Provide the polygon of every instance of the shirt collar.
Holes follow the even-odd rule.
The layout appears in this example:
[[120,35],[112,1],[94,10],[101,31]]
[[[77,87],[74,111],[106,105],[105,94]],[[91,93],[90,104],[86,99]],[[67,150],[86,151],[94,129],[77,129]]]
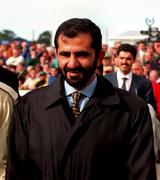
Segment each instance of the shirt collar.
[[128,79],[132,79],[132,72],[130,72],[126,75],[122,74],[122,73],[119,68],[117,71],[117,77],[121,78],[120,79],[124,78],[124,77]]
[[[96,87],[97,83],[97,76],[95,76],[94,80],[86,87],[80,91],[81,93],[88,97],[91,97]],[[64,81],[65,95],[67,96],[76,91],[78,91],[76,89],[68,84],[67,81]]]

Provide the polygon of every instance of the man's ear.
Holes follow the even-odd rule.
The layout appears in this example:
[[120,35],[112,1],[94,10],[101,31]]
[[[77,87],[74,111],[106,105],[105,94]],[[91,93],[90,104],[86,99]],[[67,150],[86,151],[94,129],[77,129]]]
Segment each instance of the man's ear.
[[104,57],[105,53],[103,50],[101,50],[98,55],[97,62],[97,68],[100,64],[101,66],[102,61]]

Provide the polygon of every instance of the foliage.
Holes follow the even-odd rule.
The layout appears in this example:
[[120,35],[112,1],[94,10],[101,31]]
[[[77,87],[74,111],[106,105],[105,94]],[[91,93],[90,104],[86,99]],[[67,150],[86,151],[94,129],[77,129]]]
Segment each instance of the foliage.
[[51,46],[51,40],[52,36],[51,38],[51,32],[49,31],[46,31],[42,32],[39,36],[39,37],[37,41],[39,43],[43,43],[49,46],[50,44]]
[[4,40],[9,41],[15,39],[17,36],[16,35],[13,31],[9,30],[4,30],[0,31],[0,40]]

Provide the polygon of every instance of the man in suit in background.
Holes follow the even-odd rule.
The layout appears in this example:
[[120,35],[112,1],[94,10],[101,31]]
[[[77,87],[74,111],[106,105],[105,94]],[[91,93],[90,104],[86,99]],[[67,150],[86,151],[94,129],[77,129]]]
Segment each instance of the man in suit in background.
[[7,149],[7,143],[8,129],[10,122],[14,104],[15,104],[18,99],[19,94],[18,91],[18,80],[16,74],[12,72],[7,69],[0,67],[0,180],[4,180],[5,170],[6,165]]
[[118,68],[117,72],[110,73],[105,75],[104,77],[108,79],[115,87],[118,87],[134,93],[138,96],[140,97],[153,107],[155,110],[156,108],[153,92],[152,87],[152,86],[149,80],[144,77],[141,77],[136,75],[131,71],[132,65],[135,61],[137,53],[135,46],[128,44],[121,44],[118,49],[117,52],[117,56]]

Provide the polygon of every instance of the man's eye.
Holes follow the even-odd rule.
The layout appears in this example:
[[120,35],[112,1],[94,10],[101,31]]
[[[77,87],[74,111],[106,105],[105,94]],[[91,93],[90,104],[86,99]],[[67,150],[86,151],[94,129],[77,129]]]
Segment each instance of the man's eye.
[[76,55],[78,57],[88,57],[89,55],[89,53],[87,52],[77,52]]
[[59,53],[61,56],[68,57],[70,56],[70,53],[68,52],[61,52]]

